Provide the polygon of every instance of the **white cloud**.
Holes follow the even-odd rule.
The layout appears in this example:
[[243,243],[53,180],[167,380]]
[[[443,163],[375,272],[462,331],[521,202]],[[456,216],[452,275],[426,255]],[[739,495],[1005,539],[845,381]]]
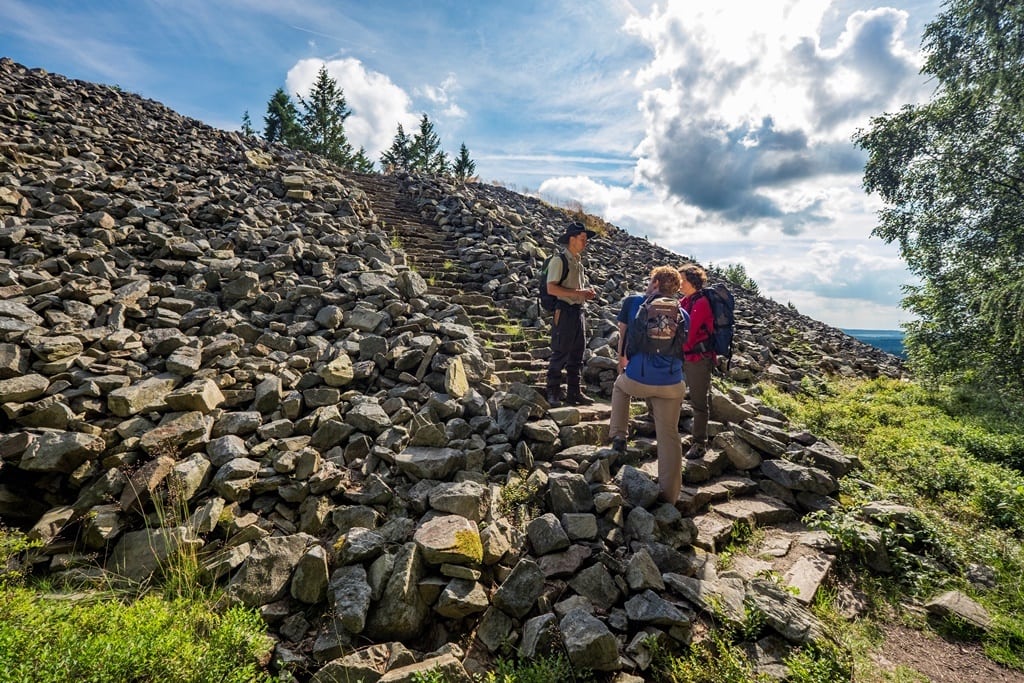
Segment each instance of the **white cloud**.
[[794,303],[801,313],[831,325],[853,328],[894,329],[910,317],[898,307],[903,284],[915,281],[898,255],[897,247],[869,237],[874,216],[862,206],[848,206],[854,200],[854,190],[832,191],[822,202],[835,207],[840,218],[807,237],[788,236],[765,224],[745,232],[736,225],[640,187],[624,188],[605,185],[585,176],[551,178],[540,186],[539,192],[548,199],[580,201],[587,210],[600,215],[637,236],[708,265],[742,264],[764,295],[782,303]]
[[879,202],[860,188],[864,157],[851,143],[851,134],[871,116],[926,97],[926,85],[918,74],[920,55],[906,46],[907,13],[892,9],[857,10],[840,17],[832,3],[815,0],[792,0],[758,3],[724,0],[711,4],[670,2],[628,20],[623,30],[648,44],[654,56],[634,74],[645,131],[634,150],[635,164],[629,192],[616,192],[606,179],[561,175],[541,184],[541,190],[578,199],[629,231],[704,263],[741,263],[767,297],[796,304],[801,312],[830,324],[848,327],[895,328],[909,316],[898,307],[902,285],[914,280],[899,257],[897,247],[870,236]]
[[443,116],[450,119],[459,119],[466,118],[467,112],[457,104],[452,103],[441,112]]
[[601,184],[586,176],[549,178],[540,185],[538,191],[540,195],[562,201],[578,201],[587,212],[601,215],[611,222],[615,222],[616,207],[630,204],[631,194],[629,189]]
[[416,94],[423,97],[428,101],[437,106],[443,116],[450,119],[464,119],[468,113],[456,102],[454,93],[459,90],[459,85],[455,74],[449,74],[440,85],[426,85],[416,90]]
[[904,45],[906,12],[888,9],[852,13],[833,47],[821,46],[820,31],[829,4],[816,0],[759,3],[725,0],[699,7],[677,2],[626,22],[625,29],[651,44],[655,57],[637,75],[637,84],[645,90],[640,106],[648,128],[637,149],[636,181],[660,188],[689,205],[750,231],[770,225],[784,233],[793,235],[819,229],[837,218],[827,201],[830,192],[824,185],[840,188],[859,185],[864,157],[850,142],[850,134],[871,115],[923,93],[918,56]]
[[894,329],[911,317],[897,305],[903,296],[901,286],[916,282],[899,257],[897,248],[879,241],[853,240],[822,241],[811,239],[781,239],[774,241],[708,244],[701,247],[702,262],[722,265],[737,263],[743,265],[749,275],[758,284],[762,294],[782,303],[794,303],[801,313],[832,325],[853,328]]
[[416,129],[419,117],[411,111],[411,101],[408,95],[387,76],[378,72],[367,70],[359,60],[352,58],[343,58],[327,61],[316,59],[305,59],[298,62],[289,70],[286,79],[286,90],[293,94],[308,95],[321,66],[326,66],[329,75],[336,80],[343,92],[348,106],[352,113],[345,123],[345,129],[350,143],[356,148],[363,146],[371,160],[376,160],[382,151],[389,148],[400,122],[407,133]]

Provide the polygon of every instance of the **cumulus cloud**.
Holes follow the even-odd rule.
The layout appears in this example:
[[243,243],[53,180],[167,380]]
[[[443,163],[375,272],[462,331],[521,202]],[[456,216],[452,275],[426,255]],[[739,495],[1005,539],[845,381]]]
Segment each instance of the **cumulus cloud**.
[[632,192],[626,188],[609,186],[596,181],[589,177],[580,175],[571,177],[566,176],[550,178],[544,181],[537,190],[540,195],[559,201],[578,201],[587,212],[603,215],[608,220],[614,221],[614,207],[629,204]]
[[646,135],[637,148],[636,182],[656,187],[699,211],[732,223],[746,233],[770,223],[785,234],[796,235],[832,220],[833,215],[821,201],[821,193],[809,190],[789,194],[803,196],[803,201],[780,201],[780,191],[821,185],[826,179],[834,185],[858,184],[864,158],[849,140],[854,128],[867,123],[868,117],[923,93],[916,54],[903,45],[907,13],[891,9],[854,12],[832,47],[822,45],[820,36],[827,3],[811,0],[754,4],[725,0],[699,9],[677,2],[626,23],[626,30],[648,42],[655,56],[636,78],[644,93],[640,108],[646,122]]
[[[765,260],[757,259],[758,263],[751,263],[751,269],[777,290],[811,292],[824,299],[860,299],[879,304],[889,304],[900,299],[900,286],[910,278],[905,265],[891,249],[884,245],[864,243],[854,244],[839,244],[831,242],[814,242],[800,246],[798,254],[806,266],[795,270],[788,259]],[[787,245],[791,249],[797,245]]]
[[805,38],[788,54],[788,61],[794,71],[801,74],[807,83],[807,93],[814,115],[812,123],[820,130],[829,131],[839,128],[841,134],[849,129],[841,124],[862,124],[868,116],[882,112],[894,102],[915,100],[923,93],[919,77],[920,55],[907,49],[902,39],[907,25],[907,14],[888,7],[853,13],[846,21],[845,29],[834,48],[824,49],[810,38]]
[[454,94],[459,88],[458,82],[454,74],[449,74],[440,85],[427,85],[417,90],[417,94],[421,96],[438,107],[444,117],[452,119],[461,119],[467,117],[467,112],[456,103]]
[[903,295],[901,286],[916,281],[899,257],[897,247],[877,241],[853,240],[829,241],[788,237],[776,241],[730,242],[702,245],[701,254],[705,261],[721,265],[737,263],[742,265],[764,295],[783,303],[796,303],[801,313],[835,326],[893,329],[911,317],[897,306]]
[[657,144],[645,146],[651,153],[638,164],[638,174],[644,183],[665,186],[670,194],[694,206],[751,229],[759,219],[784,219],[784,231],[797,232],[809,223],[820,223],[829,220],[818,201],[811,201],[801,206],[784,206],[766,191],[774,188],[785,187],[797,182],[826,175],[859,173],[863,166],[863,158],[851,145],[833,142],[813,144],[805,131],[797,129],[781,130],[770,117],[759,122],[730,127],[723,121],[672,119],[658,127]]
[[351,58],[329,60],[305,59],[298,62],[289,70],[286,79],[286,91],[307,97],[322,65],[326,67],[329,75],[336,80],[343,92],[348,106],[352,113],[346,121],[345,128],[349,141],[355,148],[364,147],[371,160],[377,159],[382,151],[390,147],[400,123],[407,132],[416,130],[420,116],[411,111],[411,99],[404,90],[392,82],[389,77],[378,72],[367,70],[359,60]]

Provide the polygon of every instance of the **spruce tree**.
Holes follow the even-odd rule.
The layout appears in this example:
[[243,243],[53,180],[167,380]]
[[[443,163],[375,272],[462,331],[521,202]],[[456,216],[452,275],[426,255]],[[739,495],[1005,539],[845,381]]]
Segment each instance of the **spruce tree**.
[[348,166],[353,170],[360,173],[373,173],[375,169],[373,161],[368,156],[364,147],[361,146],[352,158]]
[[293,147],[302,147],[302,130],[298,122],[298,112],[291,98],[283,88],[278,88],[268,102],[265,119],[264,138],[269,142],[280,142]]
[[250,136],[254,136],[255,132],[252,126],[252,122],[248,110],[246,110],[243,115],[242,120],[242,124],[241,131],[243,135]]
[[418,133],[414,136],[411,148],[411,169],[420,172],[433,175],[443,175],[447,169],[447,157],[441,149],[440,139],[427,115],[423,113]]
[[405,133],[402,125],[398,123],[397,132],[390,148],[382,153],[380,161],[382,167],[385,172],[406,171],[410,169],[412,161],[412,139]]
[[475,162],[469,157],[469,151],[464,142],[460,146],[459,155],[454,163],[453,172],[457,180],[464,182],[473,176],[475,172]]
[[439,176],[446,176],[450,175],[452,168],[448,155],[443,150],[439,150],[432,158],[429,167],[429,171],[432,175]]
[[351,166],[354,152],[344,132],[344,124],[351,112],[347,105],[342,89],[338,87],[337,81],[329,75],[325,66],[321,66],[308,98],[298,97],[302,108],[300,118],[306,139],[306,149],[345,166]]

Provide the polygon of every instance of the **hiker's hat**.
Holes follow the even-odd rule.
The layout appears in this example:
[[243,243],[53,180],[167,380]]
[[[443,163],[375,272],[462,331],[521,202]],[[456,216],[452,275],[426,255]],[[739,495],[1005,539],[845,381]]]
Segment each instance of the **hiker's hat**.
[[561,244],[568,244],[571,237],[584,233],[585,233],[588,239],[591,239],[596,236],[596,232],[592,230],[587,229],[583,223],[577,221],[570,224],[566,229],[565,233],[558,238],[557,242]]

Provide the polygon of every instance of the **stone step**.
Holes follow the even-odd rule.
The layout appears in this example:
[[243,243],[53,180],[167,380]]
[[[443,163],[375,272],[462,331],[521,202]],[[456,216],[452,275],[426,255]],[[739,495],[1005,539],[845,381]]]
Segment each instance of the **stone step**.
[[493,305],[493,298],[483,294],[462,293],[452,297],[450,302],[465,306],[476,306]]
[[538,377],[538,373],[521,368],[510,368],[512,369],[496,370],[494,374],[504,383],[509,384],[516,382],[530,384],[534,383]]
[[[427,294],[462,306],[478,337],[482,339],[494,365],[493,381],[503,385],[518,382],[542,385],[549,355],[549,333],[546,327],[541,329],[520,327],[503,312],[503,306],[488,295],[479,292],[481,285],[494,277],[484,272],[489,264],[468,264],[454,257],[450,247],[462,234],[435,224],[427,216],[433,216],[433,209],[428,207],[422,212],[415,199],[403,194],[401,182],[392,176],[356,174],[355,179],[370,199],[378,224],[400,244],[410,268],[415,269],[427,282]],[[602,428],[582,424],[573,439],[589,439]]]

